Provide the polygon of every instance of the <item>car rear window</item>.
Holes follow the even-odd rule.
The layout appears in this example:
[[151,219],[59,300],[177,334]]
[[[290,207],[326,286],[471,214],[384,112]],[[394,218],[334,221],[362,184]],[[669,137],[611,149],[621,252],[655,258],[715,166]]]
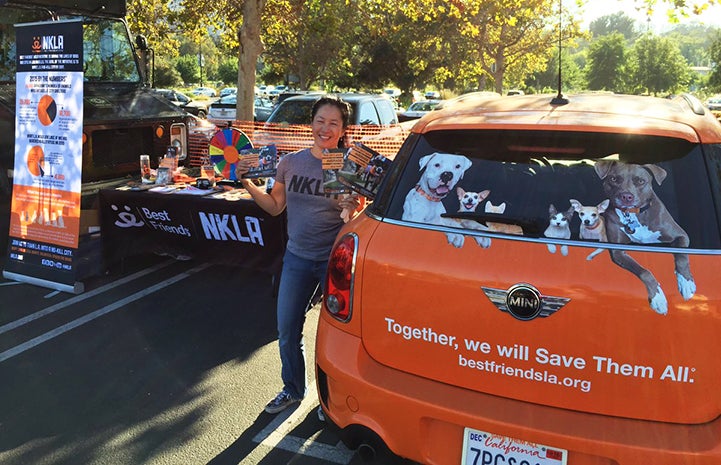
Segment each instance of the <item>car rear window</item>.
[[268,120],[268,122],[277,123],[298,124],[311,125],[311,113],[315,100],[286,100],[279,105]]
[[[389,219],[463,229],[476,229],[476,223],[485,231],[537,238],[546,237],[552,210],[569,213],[571,240],[580,240],[581,220],[573,204],[589,207],[607,206],[605,215],[617,215],[621,224],[636,236],[630,242],[656,246],[671,245],[651,227],[634,228],[634,217],[649,207],[649,201],[635,209],[618,209],[615,197],[633,193],[620,193],[610,185],[612,179],[621,178],[611,167],[629,166],[640,169],[639,184],[644,178],[656,197],[650,204],[662,205],[672,218],[659,218],[658,221],[675,221],[689,236],[689,248],[718,250],[721,244],[717,206],[720,200],[721,148],[717,145],[704,146],[679,139],[658,136],[586,132],[489,130],[438,130],[410,138],[399,154],[387,183],[396,186],[376,200]],[[438,195],[445,211],[444,217],[469,218],[472,222],[457,220],[428,221],[408,213],[410,192],[415,191],[429,167],[425,165],[433,154],[463,156],[469,163],[450,190]],[[479,193],[482,198],[474,212],[457,214],[461,208],[462,193]]]

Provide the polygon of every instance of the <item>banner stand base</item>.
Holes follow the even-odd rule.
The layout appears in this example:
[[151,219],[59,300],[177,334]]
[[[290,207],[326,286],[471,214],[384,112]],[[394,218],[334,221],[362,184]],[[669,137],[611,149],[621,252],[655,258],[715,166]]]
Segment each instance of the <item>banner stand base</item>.
[[80,294],[84,292],[84,284],[81,282],[76,282],[72,285],[64,284],[20,274],[3,270],[3,277],[7,279],[23,282],[64,292],[75,294]]

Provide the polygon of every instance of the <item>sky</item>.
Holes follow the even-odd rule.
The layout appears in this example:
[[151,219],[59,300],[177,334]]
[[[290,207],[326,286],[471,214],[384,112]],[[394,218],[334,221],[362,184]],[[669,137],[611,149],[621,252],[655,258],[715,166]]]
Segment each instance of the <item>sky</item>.
[[[634,7],[642,2],[631,0],[586,0],[585,5],[579,9],[582,13],[582,26],[585,30],[593,20],[603,16],[613,14],[620,11],[640,22],[645,25],[648,19],[644,8],[639,11]],[[701,16],[690,14],[688,18],[679,17],[681,23],[687,23],[696,22],[707,25],[721,27],[721,5],[710,6]],[[658,0],[655,13],[651,19],[651,26],[653,31],[658,32],[662,32],[673,27],[673,24],[668,21],[667,13],[668,9],[668,1]],[[693,0],[688,0],[689,5],[695,2]],[[703,2],[703,0],[694,0],[698,2]]]

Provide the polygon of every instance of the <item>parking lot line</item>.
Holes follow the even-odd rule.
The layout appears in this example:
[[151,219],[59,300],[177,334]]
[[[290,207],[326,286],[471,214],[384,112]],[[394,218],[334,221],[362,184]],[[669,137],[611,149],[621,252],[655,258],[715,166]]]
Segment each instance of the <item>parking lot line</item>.
[[170,260],[160,263],[152,267],[144,269],[140,271],[93,290],[74,297],[14,321],[6,324],[0,327],[0,334],[7,332],[32,322],[40,318],[53,313],[64,308],[95,296],[114,288],[154,272],[176,262],[175,260]]
[[[276,449],[282,449],[290,452],[324,460],[328,462],[343,465],[347,465],[352,459],[354,452],[346,448],[342,441],[334,446],[315,441],[316,434],[306,439],[293,436],[289,434],[310,412],[318,408],[317,393],[315,383],[308,386],[308,394],[296,409],[280,412],[270,423],[253,438],[253,442],[257,443],[267,454]],[[257,462],[258,457],[249,455],[237,465],[250,465]]]
[[95,319],[118,309],[131,302],[135,301],[184,279],[211,266],[211,264],[206,263],[176,275],[164,281],[160,282],[141,291],[131,295],[112,304],[108,305],[65,324],[12,348],[0,353],[0,363],[43,343]]

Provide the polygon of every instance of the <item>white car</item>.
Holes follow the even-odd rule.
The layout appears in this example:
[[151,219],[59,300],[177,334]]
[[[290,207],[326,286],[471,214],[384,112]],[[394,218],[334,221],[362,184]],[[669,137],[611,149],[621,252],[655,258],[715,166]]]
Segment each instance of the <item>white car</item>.
[[191,91],[191,95],[192,94],[196,96],[217,97],[217,93],[216,90],[208,87],[197,87]]
[[706,101],[706,105],[709,110],[714,111],[721,111],[721,96],[718,96],[710,98]]
[[434,109],[440,104],[440,100],[435,99],[433,100],[422,100],[415,102],[410,105],[406,111],[399,113],[399,121],[406,121],[420,118],[430,111]]
[[[237,94],[230,94],[211,104],[208,111],[207,120],[218,126],[226,126],[236,120],[236,114]],[[266,121],[273,109],[273,104],[268,98],[262,97],[255,97],[254,102],[254,121]]]

